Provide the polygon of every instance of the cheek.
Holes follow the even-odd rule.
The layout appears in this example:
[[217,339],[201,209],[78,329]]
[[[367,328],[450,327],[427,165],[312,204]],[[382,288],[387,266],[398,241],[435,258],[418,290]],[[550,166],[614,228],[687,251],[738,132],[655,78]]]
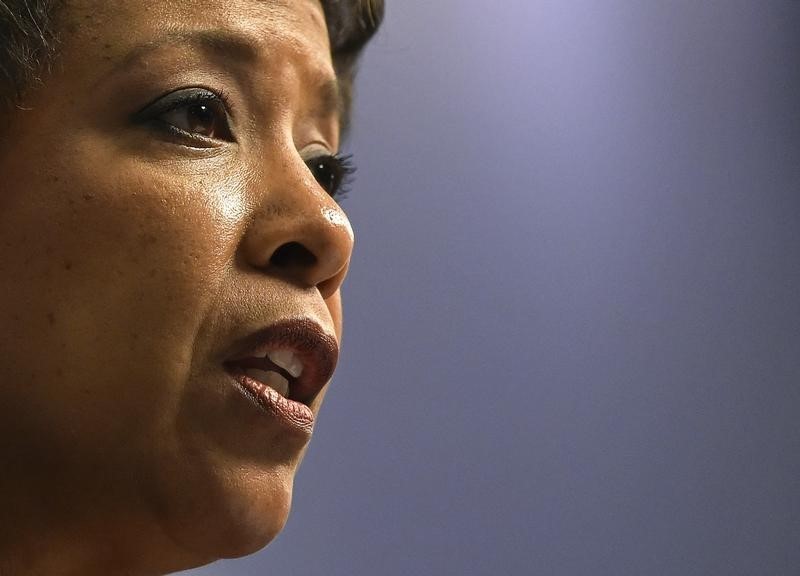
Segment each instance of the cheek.
[[[71,259],[72,269],[60,275],[79,292],[71,296],[76,299],[84,299],[92,288],[99,289],[92,296],[108,318],[118,317],[124,325],[134,326],[146,323],[153,329],[161,325],[182,326],[196,321],[200,306],[211,297],[221,283],[235,247],[231,223],[226,213],[234,212],[236,194],[225,186],[210,186],[204,182],[185,182],[176,186],[176,178],[171,180],[155,177],[124,175],[111,186],[99,188],[95,195],[86,194],[65,213],[60,245],[63,260]],[[166,314],[170,321],[151,324],[160,314]]]
[[2,265],[0,320],[7,329],[0,338],[0,353],[14,360],[0,370],[0,381],[29,381],[30,389],[13,404],[32,406],[45,420],[69,419],[76,434],[102,431],[109,438],[154,423],[153,406],[160,406],[162,420],[178,404],[178,388],[185,379],[191,357],[193,337],[204,314],[223,281],[236,246],[237,225],[245,209],[235,181],[211,184],[199,178],[167,176],[158,171],[115,169],[113,174],[93,166],[52,177],[20,183],[21,193],[0,216],[0,260]]

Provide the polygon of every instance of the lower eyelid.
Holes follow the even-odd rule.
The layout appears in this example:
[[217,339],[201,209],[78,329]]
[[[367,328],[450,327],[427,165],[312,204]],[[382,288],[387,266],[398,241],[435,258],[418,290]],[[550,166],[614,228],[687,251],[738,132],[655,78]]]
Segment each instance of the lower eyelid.
[[202,136],[184,131],[177,127],[166,122],[161,122],[155,120],[150,123],[150,129],[160,132],[163,136],[160,138],[164,143],[194,150],[207,150],[220,148],[224,146],[227,142],[206,138]]

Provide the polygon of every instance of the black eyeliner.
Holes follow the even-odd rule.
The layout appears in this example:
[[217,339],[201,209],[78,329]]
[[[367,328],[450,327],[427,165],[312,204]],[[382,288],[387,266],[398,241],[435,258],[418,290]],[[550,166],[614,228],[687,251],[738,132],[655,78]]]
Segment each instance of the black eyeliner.
[[134,113],[132,117],[133,121],[139,123],[145,123],[155,119],[158,116],[172,111],[184,106],[189,106],[209,102],[223,100],[220,96],[209,90],[201,88],[186,88],[169,93],[161,96],[147,104],[140,110]]

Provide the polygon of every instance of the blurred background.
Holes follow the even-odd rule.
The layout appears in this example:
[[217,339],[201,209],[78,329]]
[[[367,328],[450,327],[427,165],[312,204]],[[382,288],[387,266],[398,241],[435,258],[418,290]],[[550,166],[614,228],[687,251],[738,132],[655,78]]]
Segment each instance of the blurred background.
[[793,0],[548,0],[388,0],[386,24],[363,60],[353,132],[347,145],[359,165],[357,182],[345,205],[357,232],[357,246],[346,288],[346,330],[343,357],[298,480],[292,517],[280,537],[259,555],[184,573],[190,575],[402,576],[417,575],[800,576],[800,2]]

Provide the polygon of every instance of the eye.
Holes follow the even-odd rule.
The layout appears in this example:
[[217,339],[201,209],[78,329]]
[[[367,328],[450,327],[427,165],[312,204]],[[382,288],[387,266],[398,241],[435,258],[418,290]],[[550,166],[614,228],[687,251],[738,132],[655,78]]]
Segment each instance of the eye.
[[200,102],[188,103],[163,114],[161,120],[183,131],[208,138],[222,140],[230,140],[231,136],[227,120],[227,115],[223,104],[218,99]]
[[189,88],[173,92],[152,103],[136,115],[142,121],[147,121],[177,136],[192,139],[202,143],[211,143],[207,141],[222,141],[231,142],[235,141],[230,128],[228,111],[222,97],[209,90],[198,88]]
[[344,199],[349,191],[349,186],[352,182],[352,177],[356,169],[351,155],[327,154],[314,157],[306,161],[307,166],[321,187],[334,199],[338,202]]

